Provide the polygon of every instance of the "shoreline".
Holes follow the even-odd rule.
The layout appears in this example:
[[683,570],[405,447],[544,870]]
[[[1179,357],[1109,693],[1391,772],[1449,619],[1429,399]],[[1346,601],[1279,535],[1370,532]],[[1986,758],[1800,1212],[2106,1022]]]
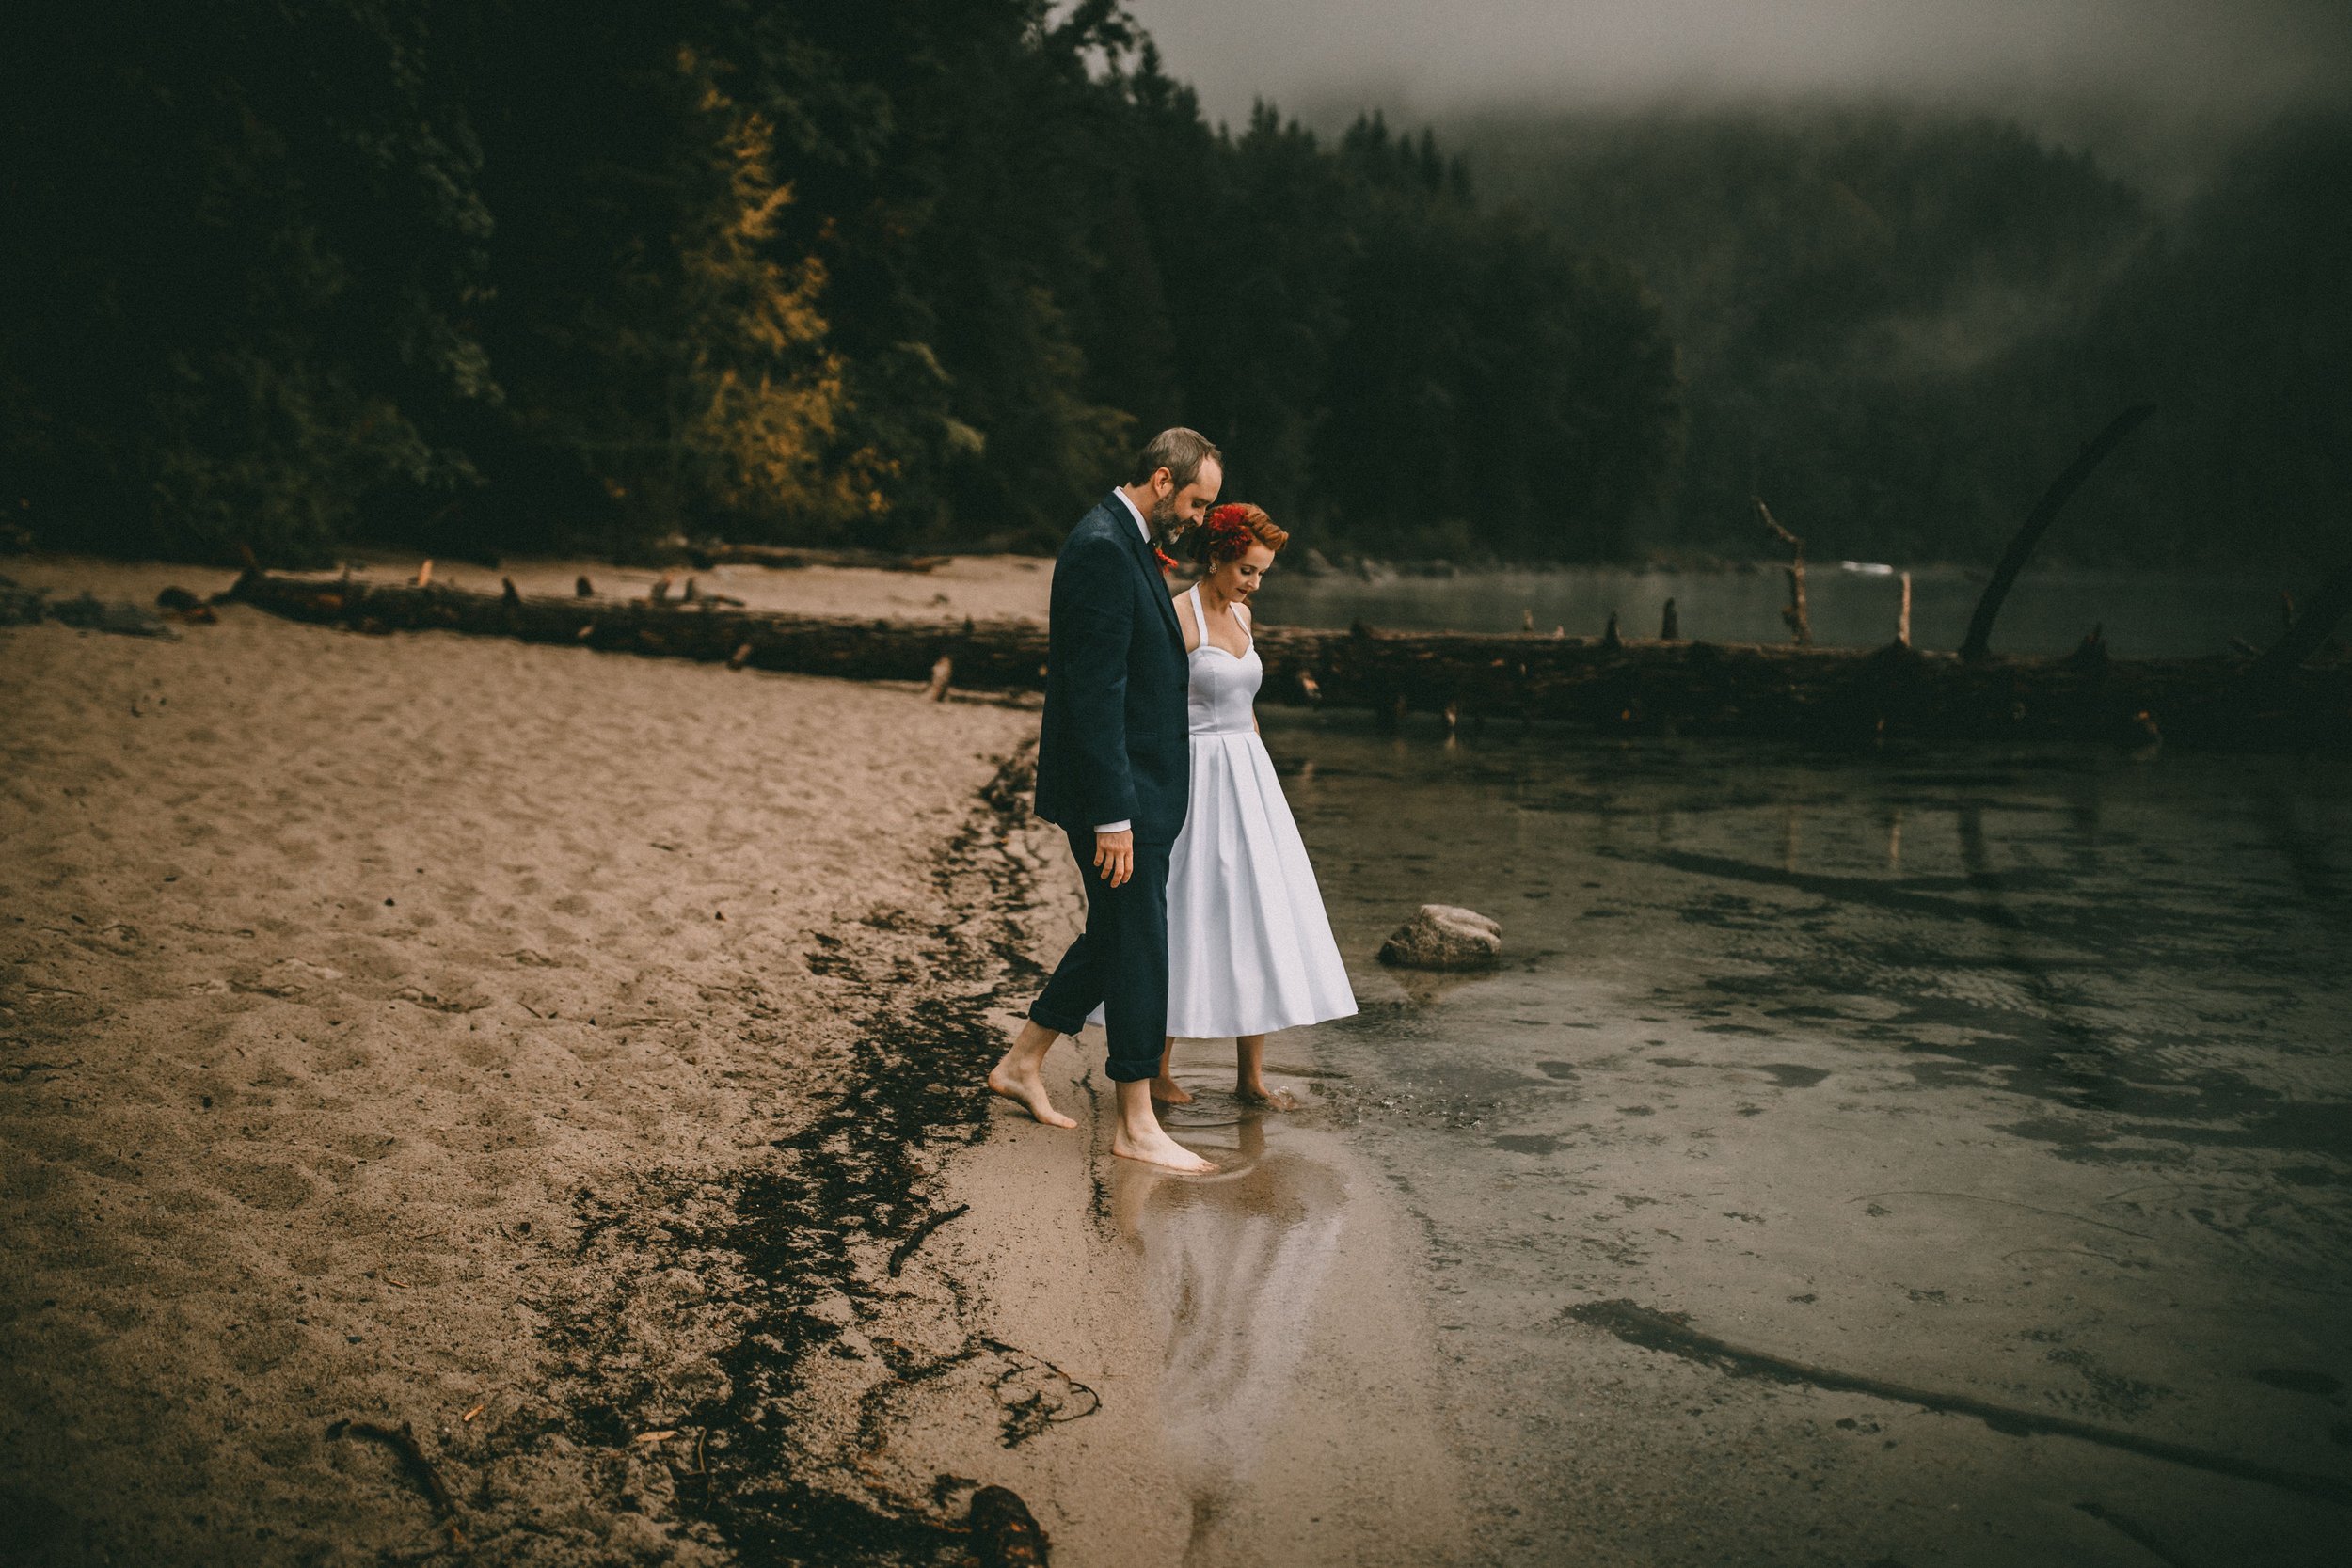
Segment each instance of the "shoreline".
[[[0,1143],[14,1254],[0,1291],[15,1346],[0,1365],[0,1527],[38,1561],[761,1564],[796,1559],[929,1561],[971,1544],[962,1524],[977,1487],[1009,1486],[1069,1563],[1253,1560],[1260,1544],[1424,1542],[1429,1561],[1458,1551],[1459,1509],[1447,1466],[1410,1224],[1317,1113],[1263,1127],[1230,1116],[1186,1131],[1230,1166],[1200,1183],[1113,1160],[1095,1037],[1057,1045],[1048,1070],[1079,1132],[1037,1127],[980,1082],[1040,976],[1084,917],[1060,835],[1027,816],[1028,710],[919,691],[427,634],[354,637],[232,607],[169,640],[112,637],[51,624],[0,629],[0,693],[23,718],[0,814],[20,856],[0,877]],[[62,562],[43,575],[110,598],[213,586],[179,567]]]
[[[867,1113],[857,1065],[887,1012],[913,1043],[962,1037],[974,1056],[993,1044],[980,1020],[1019,880],[1000,759],[1025,743],[1033,720],[991,705],[923,704],[904,689],[572,656],[445,637],[342,637],[234,610],[167,642],[35,626],[0,630],[0,682],[18,719],[1,810],[16,857],[0,876],[0,1131],[12,1247],[0,1301],[10,1327],[0,1521],[34,1561],[759,1561],[707,1496],[730,1461],[684,1421],[724,1411],[784,1370],[756,1324],[840,1315],[805,1272],[741,1269],[776,1171],[833,1118]],[[925,1212],[901,1191],[848,1226],[822,1181],[812,1216],[852,1278],[953,1302],[919,1247],[890,1280],[888,1259]],[[185,568],[67,566],[70,585],[126,597]],[[979,1131],[969,1102],[953,1136],[906,1149],[902,1189]],[[857,1428],[854,1402],[792,1439]],[[861,1534],[880,1516],[868,1498],[835,1520]],[[940,1091],[981,1100],[976,1069]]]

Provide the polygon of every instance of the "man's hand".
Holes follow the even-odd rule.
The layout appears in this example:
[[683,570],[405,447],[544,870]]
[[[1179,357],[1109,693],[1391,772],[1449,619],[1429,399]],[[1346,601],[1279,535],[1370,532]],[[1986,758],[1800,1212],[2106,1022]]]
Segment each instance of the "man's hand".
[[1114,888],[1121,885],[1132,878],[1134,859],[1134,834],[1131,831],[1096,834],[1093,864],[1103,878]]

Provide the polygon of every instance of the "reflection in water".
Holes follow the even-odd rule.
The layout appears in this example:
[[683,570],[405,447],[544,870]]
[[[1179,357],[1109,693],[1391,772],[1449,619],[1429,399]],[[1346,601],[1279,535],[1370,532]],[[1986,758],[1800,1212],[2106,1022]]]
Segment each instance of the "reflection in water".
[[2001,963],[2014,977],[2024,1003],[2015,1012],[2024,1029],[2045,1037],[2044,1066],[2052,1081],[2071,1086],[2070,1102],[2076,1106],[2111,1109],[2122,1103],[2113,1068],[2113,1051],[2054,972],[2026,919],[2013,912],[2004,896],[2008,881],[1993,867],[1980,805],[1972,800],[1963,802],[1956,815],[1961,858],[1968,880],[1998,918],[1991,922]]
[[1254,1118],[1239,1122],[1232,1148],[1186,1132],[1226,1173],[1207,1180],[1172,1177],[1121,1161],[1113,1199],[1121,1230],[1144,1250],[1148,1293],[1168,1344],[1161,1400],[1168,1454],[1193,1500],[1193,1531],[1186,1560],[1247,1560],[1246,1543],[1220,1539],[1217,1527],[1232,1501],[1248,1493],[1273,1428],[1282,1416],[1316,1298],[1333,1261],[1344,1223],[1346,1186],[1331,1167],[1293,1149],[1267,1150],[1263,1127]]

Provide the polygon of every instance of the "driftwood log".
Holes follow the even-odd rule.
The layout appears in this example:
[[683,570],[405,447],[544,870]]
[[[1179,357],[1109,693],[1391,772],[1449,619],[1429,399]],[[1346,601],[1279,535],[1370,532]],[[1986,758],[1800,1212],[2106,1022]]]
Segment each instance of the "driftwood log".
[[686,557],[698,568],[705,569],[716,564],[750,564],[787,569],[824,566],[877,569],[909,573],[929,573],[952,558],[943,555],[908,555],[857,548],[821,548],[717,543],[689,546]]
[[1771,534],[1791,548],[1792,563],[1786,569],[1791,602],[1782,612],[1783,621],[1790,629],[1792,640],[1800,646],[1811,646],[1804,540],[1791,532],[1776,519],[1761,498],[1751,496],[1752,503],[1762,524]]
[[[2062,657],[1964,659],[1894,643],[1875,650],[1595,639],[1539,634],[1393,633],[1358,626],[1348,630],[1263,626],[1257,641],[1266,670],[1262,702],[1366,709],[1385,716],[1453,710],[1464,719],[1562,721],[1608,734],[1751,735],[1839,743],[1883,736],[1928,738],[2168,741],[2230,750],[2352,751],[2352,662],[2338,653],[2262,672],[2243,655],[2138,660],[2109,657],[2101,647]],[[1039,691],[1048,645],[1043,625],[1021,620],[911,621],[799,616],[720,607],[461,592],[247,573],[232,596],[275,614],[369,632],[437,628],[799,673],[899,681],[928,689],[946,659],[958,691]]]

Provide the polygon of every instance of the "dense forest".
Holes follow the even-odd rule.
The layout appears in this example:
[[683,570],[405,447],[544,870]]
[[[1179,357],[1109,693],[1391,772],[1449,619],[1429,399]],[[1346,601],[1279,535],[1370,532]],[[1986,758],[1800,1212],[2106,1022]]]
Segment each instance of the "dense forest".
[[910,0],[866,8],[795,0],[234,0],[178,9],[101,0],[21,20],[1,70],[0,470],[11,532],[57,547],[310,562],[360,538],[472,557],[548,547],[636,551],[670,535],[902,547],[1048,547],[1152,429],[1191,422],[1228,449],[1228,494],[1257,499],[1325,551],[1590,561],[1678,549],[1753,553],[1752,489],[1830,554],[1981,560],[2075,444],[2126,402],[2156,400],[2159,419],[2075,504],[2058,550],[2141,562],[2326,552],[2344,515],[2349,329],[2345,128],[2290,124],[2249,147],[2191,210],[2163,213],[2093,163],[2007,125],[1885,110],[1485,119],[1405,135],[1372,116],[1322,137],[1265,108],[1239,127],[1213,126],[1112,0]]
[[1680,357],[1688,444],[1654,547],[1750,551],[1759,537],[1748,498],[1758,493],[1822,555],[1989,562],[2040,490],[2116,412],[2145,400],[2159,413],[2075,500],[2044,551],[2086,562],[2189,564],[2339,560],[2352,531],[2352,121],[2286,118],[2223,157],[2183,209],[2165,212],[2084,152],[2052,147],[2014,123],[1898,107],[1784,107],[1607,115],[1477,117],[1447,127],[1490,196],[1634,268],[1661,300]]
[[672,533],[879,545],[1050,546],[1156,427],[1184,420],[1227,445],[1231,484],[1324,539],[1535,557],[1611,555],[1666,493],[1680,433],[1670,341],[1633,275],[1475,203],[1459,163],[1369,120],[1327,145],[1268,112],[1236,133],[1214,132],[1110,0],[907,0],[885,7],[710,0],[663,7],[564,0],[227,0],[207,8],[76,6],[21,23],[6,83],[8,293],[0,312],[6,463],[23,524],[43,542],[165,553],[318,560],[349,537],[398,538],[453,554],[564,545],[625,547]]

